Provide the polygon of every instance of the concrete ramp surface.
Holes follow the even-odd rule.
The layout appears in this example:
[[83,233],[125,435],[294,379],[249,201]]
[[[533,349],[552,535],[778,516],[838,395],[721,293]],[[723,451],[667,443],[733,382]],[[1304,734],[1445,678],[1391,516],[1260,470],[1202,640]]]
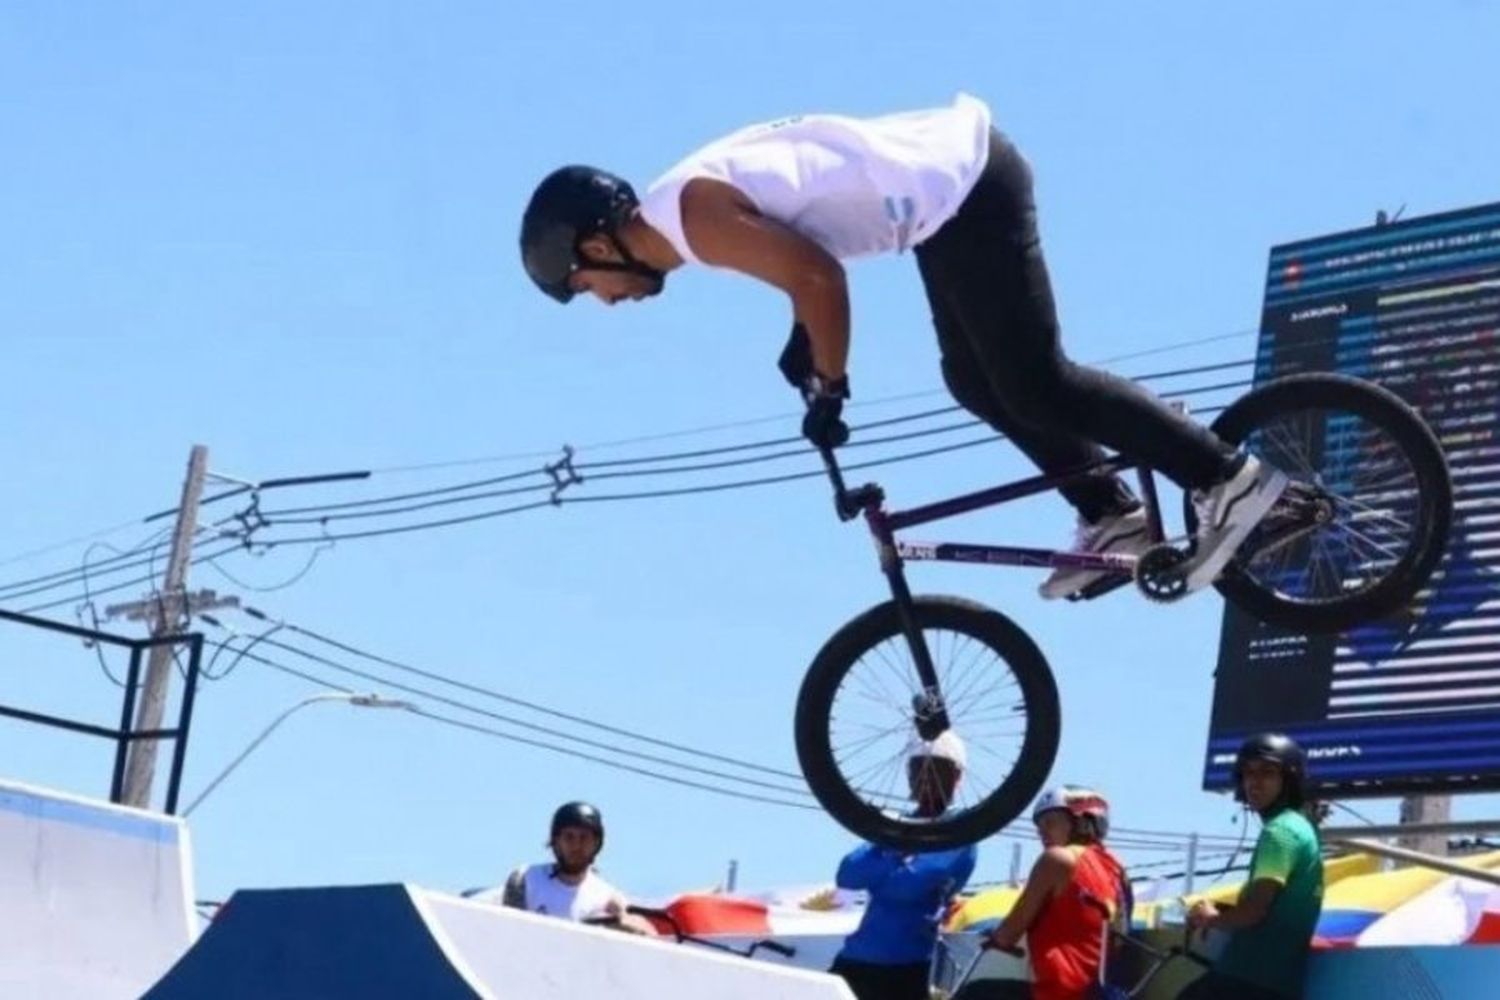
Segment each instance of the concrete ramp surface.
[[133,1000],[160,977],[192,944],[196,923],[187,828],[179,819],[11,782],[0,782],[0,997],[45,1000]]
[[822,973],[788,968],[516,911],[398,884],[372,886],[242,891],[234,895],[196,945],[146,995],[146,1000],[180,1000],[209,997],[219,1000],[328,1000],[341,997],[512,1000],[576,1000],[593,997],[627,1000],[700,997],[715,1000],[853,1000],[842,981]]

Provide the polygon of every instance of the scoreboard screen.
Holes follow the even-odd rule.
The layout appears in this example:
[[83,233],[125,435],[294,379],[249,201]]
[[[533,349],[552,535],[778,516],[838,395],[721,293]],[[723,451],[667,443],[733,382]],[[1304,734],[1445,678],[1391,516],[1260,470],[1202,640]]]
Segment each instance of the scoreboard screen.
[[1255,384],[1298,372],[1342,372],[1378,382],[1420,410],[1443,443],[1454,476],[1456,511],[1449,547],[1433,580],[1405,616],[1334,636],[1309,636],[1267,626],[1228,606],[1221,635],[1203,787],[1227,789],[1235,750],[1245,735],[1266,730],[1284,731],[1304,745],[1317,794],[1342,797],[1500,788],[1500,342],[1500,203],[1285,244],[1271,249],[1256,361]]

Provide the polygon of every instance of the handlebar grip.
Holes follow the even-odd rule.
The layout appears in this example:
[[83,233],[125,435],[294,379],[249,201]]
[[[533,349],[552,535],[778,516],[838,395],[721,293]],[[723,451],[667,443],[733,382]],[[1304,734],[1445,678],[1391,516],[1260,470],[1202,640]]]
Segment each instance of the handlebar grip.
[[672,914],[666,910],[630,904],[626,906],[626,912],[654,922],[658,922],[667,926],[674,937],[680,941],[684,939],[684,935],[679,924]]
[[668,922],[676,923],[674,919],[668,911],[661,909],[630,904],[625,907],[627,913],[648,918],[656,918]]

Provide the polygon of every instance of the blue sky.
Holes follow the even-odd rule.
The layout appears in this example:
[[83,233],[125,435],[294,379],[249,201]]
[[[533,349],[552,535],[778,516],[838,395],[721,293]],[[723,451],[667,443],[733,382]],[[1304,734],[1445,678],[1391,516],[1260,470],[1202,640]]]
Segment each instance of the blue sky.
[[[557,306],[531,288],[516,262],[515,233],[531,186],[560,162],[599,162],[644,183],[697,144],[748,122],[798,111],[884,112],[945,103],[961,88],[982,97],[1035,165],[1044,237],[1072,356],[1095,361],[1238,332],[1237,336],[1116,364],[1126,374],[1249,357],[1269,245],[1370,222],[1379,207],[1416,214],[1496,200],[1492,52],[1500,10],[1481,2],[1334,6],[1140,3],[1109,11],[1082,4],[805,5],[769,0],[753,7],[441,4],[300,5],[8,4],[0,17],[0,331],[8,363],[0,419],[11,430],[0,497],[0,560],[172,505],[190,444],[210,445],[213,469],[249,479],[535,453],[766,417],[773,421],[694,437],[580,452],[600,459],[792,434],[796,404],[772,368],[789,316],[778,294],[711,271],[675,275],[662,299],[635,307]],[[192,580],[360,647],[588,717],[791,769],[790,711],[805,663],[832,629],[883,595],[863,531],[835,523],[818,481],[679,499],[563,507],[433,531],[337,544],[290,588],[259,595],[199,565]],[[485,884],[538,855],[552,806],[574,796],[598,801],[611,824],[604,869],[626,888],[653,895],[713,883],[736,857],[746,884],[825,879],[852,838],[818,814],[720,798],[398,714],[320,705],[294,716],[194,816],[201,894],[220,898],[237,886],[409,879],[443,889]],[[917,567],[916,589],[964,594],[1006,610],[1040,641],[1060,679],[1066,731],[1056,776],[1107,788],[1122,826],[1237,834],[1230,803],[1197,790],[1221,606],[1216,596],[1162,610],[1125,593],[1087,607],[1043,605],[1030,572]],[[852,382],[859,401],[938,390],[936,352],[913,262],[894,258],[855,264]],[[190,795],[282,709],[317,688],[249,662],[202,692],[185,785]],[[117,696],[85,649],[0,630],[5,700],[108,721]],[[106,789],[108,754],[86,742],[0,726],[5,775],[92,794]],[[892,496],[916,501],[1023,473],[1020,457],[998,444],[881,471]],[[419,489],[536,466],[532,459],[379,474],[365,487],[284,493],[280,507]],[[957,537],[1054,543],[1068,535],[1071,514],[1047,499],[954,523]],[[307,550],[227,556],[222,567],[250,585],[273,586],[301,569]],[[78,565],[83,543],[0,565],[1,583]],[[1004,877],[1010,848],[987,845],[977,877]],[[875,418],[943,401],[937,395],[854,411]],[[105,540],[125,548],[149,533],[135,525]]]

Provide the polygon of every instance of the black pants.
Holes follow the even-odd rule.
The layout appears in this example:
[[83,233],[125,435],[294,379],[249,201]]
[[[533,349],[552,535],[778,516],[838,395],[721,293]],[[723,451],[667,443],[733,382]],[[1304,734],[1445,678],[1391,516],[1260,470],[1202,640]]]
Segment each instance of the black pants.
[[[1205,428],[1174,411],[1149,392],[1125,378],[1075,364],[1064,356],[1050,280],[1041,250],[1030,168],[1014,146],[997,132],[992,134],[988,164],[958,213],[915,250],[939,340],[944,378],[958,403],[1010,438],[1045,473],[1056,475],[1103,459],[1102,444],[1163,472],[1181,486],[1199,489],[1223,480],[1233,470],[1233,450]],[[1118,477],[1098,476],[1061,490],[1087,521],[1131,509],[1137,501]]]
[[1224,976],[1210,971],[1193,981],[1178,994],[1177,1000],[1288,1000],[1283,995],[1241,980]]
[[929,1000],[930,963],[887,965],[860,962],[838,957],[828,971],[845,979],[857,1000]]

